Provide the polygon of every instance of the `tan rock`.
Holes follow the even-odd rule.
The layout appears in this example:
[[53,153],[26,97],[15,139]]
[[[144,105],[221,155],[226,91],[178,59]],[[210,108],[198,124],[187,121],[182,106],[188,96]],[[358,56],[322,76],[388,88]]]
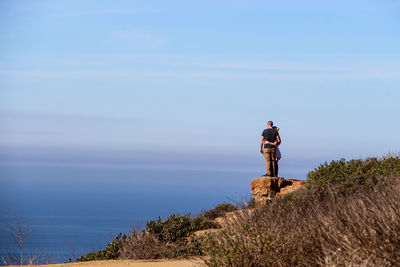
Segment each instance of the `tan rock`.
[[256,207],[259,207],[266,204],[267,201],[272,199],[272,198],[281,196],[295,191],[302,187],[306,183],[303,181],[290,179],[286,179],[279,177],[263,177],[261,178],[256,178],[251,181],[251,192],[254,196]]

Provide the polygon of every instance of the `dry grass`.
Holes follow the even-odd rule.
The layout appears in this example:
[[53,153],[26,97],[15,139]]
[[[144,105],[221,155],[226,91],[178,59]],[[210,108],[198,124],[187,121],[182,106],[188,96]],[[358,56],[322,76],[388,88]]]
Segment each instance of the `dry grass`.
[[208,266],[381,266],[396,266],[400,261],[400,176],[394,176],[380,179],[375,186],[362,188],[355,193],[350,193],[339,190],[322,190],[318,188],[297,192],[286,198],[273,200],[268,206],[256,210],[252,213],[242,213],[227,225],[227,228],[216,234],[211,234],[206,237],[204,243],[205,249],[210,257],[207,261]]
[[44,254],[42,255],[25,255],[21,258],[19,254],[11,253],[7,253],[7,255],[1,257],[1,260],[0,265],[8,266],[13,265],[35,265],[50,264],[54,262],[55,261],[50,258],[50,256]]
[[187,242],[163,242],[158,239],[153,235],[146,232],[141,232],[133,231],[130,236],[126,240],[122,242],[121,247],[119,251],[119,259],[148,259],[177,258],[181,257],[187,253]]

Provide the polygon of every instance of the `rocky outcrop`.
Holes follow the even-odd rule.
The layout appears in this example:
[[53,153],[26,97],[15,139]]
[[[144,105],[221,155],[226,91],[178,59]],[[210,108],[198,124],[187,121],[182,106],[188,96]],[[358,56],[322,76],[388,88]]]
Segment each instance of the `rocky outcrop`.
[[[256,208],[266,204],[268,200],[270,200],[275,197],[279,197],[288,193],[293,192],[304,186],[305,182],[300,180],[286,179],[279,177],[264,177],[260,178],[256,178],[251,181],[251,192],[254,196],[255,204]],[[217,229],[207,229],[198,231],[194,233],[195,237],[200,237],[210,233],[215,233],[227,228],[229,228],[229,225],[235,224],[235,221],[241,221],[241,218],[248,217],[252,215],[255,209],[252,208],[245,209],[240,209],[230,212],[226,212],[223,216],[215,218],[213,221],[217,223],[221,227]]]
[[288,179],[286,179],[279,177],[264,177],[260,178],[256,178],[251,181],[251,192],[254,196],[256,208],[266,204],[267,201],[275,197],[278,197],[297,190],[302,187],[305,183],[304,181]]

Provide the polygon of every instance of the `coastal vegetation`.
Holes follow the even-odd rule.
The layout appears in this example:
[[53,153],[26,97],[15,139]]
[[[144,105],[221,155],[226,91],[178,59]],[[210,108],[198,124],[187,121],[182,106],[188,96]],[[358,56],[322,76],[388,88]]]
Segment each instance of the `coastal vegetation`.
[[226,212],[238,209],[234,204],[219,204],[216,208],[206,211],[201,215],[192,217],[190,213],[185,215],[173,214],[164,220],[160,217],[156,220],[151,220],[146,223],[146,230],[133,230],[129,236],[121,233],[112,240],[107,246],[105,250],[90,253],[77,259],[77,261],[106,260],[123,258],[124,259],[149,259],[172,258],[195,255],[202,255],[201,245],[194,237],[194,232],[207,229],[215,229],[220,228],[219,224],[212,220],[217,217],[221,216]]
[[[231,204],[223,204],[198,216],[174,214],[165,219],[160,218],[148,222],[145,230],[132,232],[129,236],[120,234],[103,250],[79,257],[78,261],[106,259],[139,259],[178,258],[196,255],[207,256],[205,261],[208,266],[367,266],[394,266],[400,261],[400,159],[398,155],[381,158],[371,158],[346,161],[340,160],[322,164],[308,174],[306,184],[302,189],[279,198],[274,198],[266,205],[260,208],[247,208],[237,212],[238,207]],[[236,214],[229,219],[229,223],[218,224],[216,218],[224,218],[227,212]],[[215,229],[199,236],[194,233],[206,229]]]
[[373,158],[347,161],[341,160],[323,164],[309,174],[305,188],[279,199],[274,199],[267,205],[252,212],[238,214],[235,221],[216,234],[209,234],[203,242],[203,249],[209,257],[207,261],[208,266],[394,266],[400,261],[400,159],[397,155],[380,159]]

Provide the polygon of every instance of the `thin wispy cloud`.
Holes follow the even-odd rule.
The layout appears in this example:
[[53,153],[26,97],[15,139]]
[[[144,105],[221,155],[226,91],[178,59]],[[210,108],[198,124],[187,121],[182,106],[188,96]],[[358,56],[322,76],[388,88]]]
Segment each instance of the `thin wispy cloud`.
[[113,122],[120,121],[128,123],[138,122],[139,121],[144,122],[149,119],[138,116],[116,116],[96,115],[76,114],[72,112],[68,113],[59,113],[61,112],[53,113],[36,111],[34,112],[29,112],[17,110],[3,109],[2,107],[0,110],[0,120],[10,120],[33,119],[51,120],[56,121],[61,120],[66,121],[75,122],[79,121],[83,123],[98,122]]
[[109,80],[121,78],[128,79],[140,79],[156,77],[163,78],[186,78],[190,77],[199,78],[228,79],[251,79],[274,80],[306,80],[310,81],[315,80],[358,80],[363,79],[367,80],[382,79],[387,79],[400,80],[400,68],[396,68],[358,69],[352,69],[344,70],[340,68],[336,70],[309,70],[295,71],[291,69],[258,68],[251,72],[251,68],[241,72],[244,69],[235,66],[239,69],[232,68],[223,70],[206,70],[202,69],[192,70],[183,69],[170,71],[152,71],[130,70],[124,70],[120,71],[112,70],[42,70],[12,71],[4,70],[0,71],[0,77],[22,77],[51,78],[81,78],[86,79]]
[[132,15],[139,14],[152,13],[156,13],[163,12],[163,10],[158,8],[103,8],[97,9],[89,8],[85,10],[77,10],[73,12],[64,12],[56,14],[56,16],[63,17],[69,17],[90,16],[94,16],[115,15]]
[[[271,75],[279,79],[283,77],[308,79],[317,78],[349,78],[346,76],[354,74],[354,78],[398,78],[400,70],[400,60],[394,55],[388,54],[379,59],[369,58],[362,54],[351,57],[339,54],[327,55],[308,55],[306,59],[288,60],[251,60],[217,58],[209,59],[202,59],[196,56],[152,53],[125,53],[93,54],[89,53],[77,56],[41,57],[34,62],[43,62],[33,70],[26,68],[18,70],[9,68],[5,63],[0,63],[0,75],[47,77],[63,77],[67,76],[82,77],[122,77],[131,75],[154,76],[169,76],[173,77],[181,75],[202,76],[214,76],[221,73],[221,78],[233,76],[240,78],[269,78]],[[111,34],[113,41],[143,46],[160,45],[166,40],[156,35],[142,30],[130,30],[126,31],[118,31]],[[49,70],[41,65],[46,66],[46,64],[57,66],[57,70],[53,69]],[[319,63],[314,63],[316,58],[320,58]],[[12,60],[19,62],[19,57]],[[147,69],[154,69],[154,71],[147,71]]]

